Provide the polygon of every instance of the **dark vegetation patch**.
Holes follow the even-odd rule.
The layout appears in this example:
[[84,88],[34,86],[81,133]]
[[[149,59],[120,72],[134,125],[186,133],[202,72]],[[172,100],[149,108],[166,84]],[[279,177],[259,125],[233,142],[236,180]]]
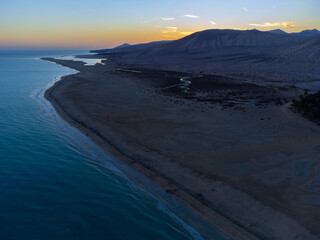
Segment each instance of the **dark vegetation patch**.
[[282,102],[277,95],[277,90],[269,87],[260,86],[255,84],[243,82],[244,81],[218,76],[204,76],[200,77],[190,77],[191,84],[185,88],[182,86],[178,86],[171,88],[166,88],[162,90],[162,94],[169,95],[201,102],[207,102],[213,104],[218,104],[225,108],[234,108],[237,106],[252,102],[259,107],[264,107],[270,104],[281,105]]
[[[281,91],[273,87],[268,87],[242,81],[237,79],[216,75],[200,75],[196,76],[190,74],[172,71],[163,71],[138,68],[133,69],[141,73],[121,73],[124,74],[129,74],[132,76],[136,76],[135,81],[138,83],[154,88],[158,93],[172,97],[188,99],[199,102],[206,102],[212,104],[218,104],[223,108],[227,108],[244,109],[239,107],[246,103],[252,102],[259,107],[265,107],[269,105],[281,105],[287,102],[287,99],[282,99],[279,93]],[[191,84],[187,86],[180,80],[182,77],[186,77]]]
[[317,123],[319,126],[320,124],[320,92],[319,92],[315,94],[308,94],[306,91],[305,94],[300,96],[299,99],[293,100],[292,107],[292,109],[300,114],[307,119]]

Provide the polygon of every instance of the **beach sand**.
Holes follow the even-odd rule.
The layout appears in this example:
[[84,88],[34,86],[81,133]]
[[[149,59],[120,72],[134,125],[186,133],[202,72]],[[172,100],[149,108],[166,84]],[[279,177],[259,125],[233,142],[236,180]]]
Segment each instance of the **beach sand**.
[[291,113],[287,106],[277,102],[283,102],[299,94],[297,89],[278,86],[274,87],[270,85],[239,83],[233,80],[214,79],[215,85],[208,88],[208,76],[196,76],[189,89],[179,87],[180,82],[179,73],[161,72],[133,72],[119,71],[119,66],[108,62],[104,65],[86,66],[80,62],[46,58],[44,59],[80,71],[76,74],[65,76],[45,93],[45,97],[50,101],[62,118],[80,130],[112,155],[148,177],[168,192],[182,201],[219,229],[235,239],[319,239],[320,235],[320,128]]

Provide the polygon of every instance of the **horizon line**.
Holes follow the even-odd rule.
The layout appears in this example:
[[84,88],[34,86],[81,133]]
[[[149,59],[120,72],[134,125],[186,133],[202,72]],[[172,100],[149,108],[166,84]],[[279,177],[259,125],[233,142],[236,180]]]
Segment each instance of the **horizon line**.
[[21,45],[7,45],[1,46],[0,44],[0,51],[64,51],[68,50],[77,51],[88,51],[101,49],[106,48],[111,48],[127,43],[131,45],[148,43],[152,42],[161,41],[174,41],[180,39],[198,32],[201,32],[209,30],[223,30],[246,31],[251,31],[253,30],[263,32],[268,32],[276,30],[280,30],[288,34],[300,33],[304,31],[311,31],[316,30],[320,32],[320,30],[316,28],[311,29],[309,28],[296,32],[288,32],[280,28],[276,28],[269,30],[260,30],[256,28],[239,29],[237,28],[226,28],[222,29],[218,28],[209,28],[202,30],[196,31],[184,36],[175,38],[171,40],[161,40],[145,41],[139,42],[129,43],[129,41],[124,41],[111,46],[103,45],[105,46],[93,46],[95,45],[90,46],[86,45],[87,46],[79,46],[75,48],[70,46],[61,46],[57,45],[45,46],[42,45],[38,46],[28,45],[27,46]]

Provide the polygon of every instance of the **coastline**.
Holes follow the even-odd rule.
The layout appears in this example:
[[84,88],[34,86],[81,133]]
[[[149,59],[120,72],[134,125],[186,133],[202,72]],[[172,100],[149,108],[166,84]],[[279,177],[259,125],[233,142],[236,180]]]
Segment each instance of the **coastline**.
[[[133,158],[117,147],[117,144],[111,141],[97,129],[87,125],[82,121],[69,114],[56,97],[51,94],[58,88],[62,89],[67,87],[64,82],[71,81],[75,74],[63,77],[45,92],[45,98],[50,102],[61,117],[67,122],[77,128],[97,144],[117,159],[125,163],[137,171],[146,176],[169,193],[181,200],[188,206],[196,212],[199,213],[214,226],[236,239],[258,239],[263,236],[261,230],[254,232],[251,226],[245,226],[240,222],[236,222],[215,209],[205,198],[192,190],[187,188],[170,176],[166,176],[163,171],[158,171],[155,167],[142,164],[140,160]],[[216,195],[229,194],[229,196],[238,197],[248,204],[244,207],[254,206],[262,211],[256,217],[267,214],[266,219],[276,213],[271,209],[264,206],[254,199],[250,198],[247,194],[237,190],[225,184],[218,179],[212,184],[215,188]],[[168,161],[166,167],[175,169],[183,175],[188,175],[189,181],[198,181],[200,185],[206,186],[210,181],[204,176],[197,176],[188,169],[182,168],[174,162]],[[294,221],[287,220],[285,215],[280,214],[279,216],[283,221],[288,223],[288,227],[292,230],[298,226]],[[77,63],[70,64],[68,61],[60,61],[59,65],[62,63],[81,72],[81,64]],[[307,231],[303,230],[301,237],[308,236],[312,237]],[[112,129],[104,125],[112,135],[117,133]],[[145,157],[159,157],[159,155],[149,154],[145,153]],[[212,186],[207,187],[212,188]]]
[[[87,127],[80,123],[65,112],[61,106],[51,97],[51,93],[63,80],[70,75],[66,75],[61,77],[53,86],[46,90],[44,96],[51,104],[60,117],[65,121],[80,131],[104,150],[110,154],[116,159],[123,162],[133,169],[146,177],[163,189],[169,194],[175,197],[184,203],[196,215],[198,215],[214,227],[218,229],[221,233],[231,237],[231,239],[244,240],[258,240],[258,238],[249,232],[233,223],[222,215],[214,211],[198,200],[182,190],[170,190],[176,188],[177,185],[162,175],[156,173],[131,159],[121,152],[111,143],[97,132],[91,130]],[[200,235],[203,232],[199,231]],[[209,237],[204,239],[210,239]]]

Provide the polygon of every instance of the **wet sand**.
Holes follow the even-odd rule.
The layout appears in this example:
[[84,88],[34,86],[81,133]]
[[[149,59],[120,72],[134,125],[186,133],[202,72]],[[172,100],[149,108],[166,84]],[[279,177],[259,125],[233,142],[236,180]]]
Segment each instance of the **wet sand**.
[[319,196],[320,186],[320,128],[291,113],[284,104],[301,92],[289,86],[245,83],[236,80],[209,76],[193,76],[189,79],[192,83],[187,87],[180,81],[181,75],[175,72],[160,72],[141,70],[135,72],[119,71],[119,66],[109,62],[104,65],[86,66],[82,63],[65,60],[47,60],[78,70],[77,74],[64,77],[45,93],[45,97],[50,101],[61,116],[118,159],[123,161],[151,179],[171,194],[182,200],[195,211],[222,231],[237,239],[318,239],[320,235],[320,200]]

